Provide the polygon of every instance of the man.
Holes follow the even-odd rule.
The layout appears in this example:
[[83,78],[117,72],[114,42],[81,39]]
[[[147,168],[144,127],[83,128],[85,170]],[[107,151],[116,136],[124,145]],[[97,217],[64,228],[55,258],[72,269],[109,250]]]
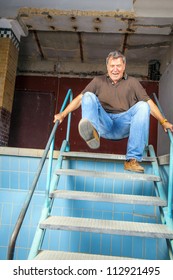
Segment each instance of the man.
[[109,54],[106,60],[107,70],[107,74],[105,75],[95,77],[86,87],[66,108],[63,112],[55,115],[54,122],[59,120],[60,124],[68,114],[81,106],[82,108],[82,118],[79,123],[79,132],[81,136],[86,142],[91,149],[97,149],[100,145],[100,137],[113,140],[118,140],[128,137],[126,160],[124,164],[125,170],[140,172],[144,172],[144,168],[139,164],[142,160],[143,154],[148,138],[150,113],[159,121],[166,133],[169,128],[173,133],[173,125],[164,118],[156,105],[150,98],[137,79],[133,77],[127,76],[125,71],[126,65],[126,58],[120,51],[114,51]]

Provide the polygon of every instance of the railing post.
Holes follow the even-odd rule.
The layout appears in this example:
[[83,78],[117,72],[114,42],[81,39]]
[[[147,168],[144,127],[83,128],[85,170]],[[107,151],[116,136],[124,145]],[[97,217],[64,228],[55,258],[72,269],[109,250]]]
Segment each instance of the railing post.
[[[47,194],[46,200],[45,200],[41,215],[40,222],[47,218],[51,209],[50,210],[51,200],[49,197],[48,193],[52,192],[55,188],[59,179],[59,177],[55,174],[53,174],[49,187],[50,189]],[[33,259],[36,255],[40,247],[43,240],[44,230],[40,229],[38,224],[36,231],[31,247],[29,254],[28,259]],[[63,141],[60,151],[60,156],[59,156],[56,164],[56,168],[59,169],[61,168],[62,162],[62,158],[61,153],[64,152],[67,144],[67,141]]]
[[[169,128],[168,130],[168,134],[170,141],[170,155],[169,170],[168,187],[168,199],[167,197],[168,203],[168,209],[167,216],[172,219],[173,216],[172,211],[173,195],[173,136]],[[160,105],[156,95],[154,92],[153,95],[159,109],[164,117],[166,117],[165,116]]]
[[173,217],[172,213],[172,209],[173,195],[173,144],[171,141],[170,146],[170,156],[169,169],[169,173],[168,188],[168,217],[171,218]]
[[[48,174],[46,190],[48,196],[50,185],[50,176],[52,168],[52,163],[54,144],[54,139],[55,135],[59,122],[60,121],[56,121],[53,128],[47,143],[43,154],[38,167],[33,181],[30,189],[27,196],[19,215],[18,219],[15,226],[11,236],[10,241],[8,247],[7,260],[12,260],[14,256],[15,244],[24,219],[29,206],[34,192],[39,178],[42,170],[49,151],[51,145],[50,155],[50,159],[48,169]],[[63,104],[61,108],[61,111],[63,111],[70,96],[70,100],[72,100],[72,93],[71,89],[69,89],[65,98]],[[69,117],[68,124],[68,128],[67,128],[70,132],[70,126],[69,121],[70,123],[70,119]]]

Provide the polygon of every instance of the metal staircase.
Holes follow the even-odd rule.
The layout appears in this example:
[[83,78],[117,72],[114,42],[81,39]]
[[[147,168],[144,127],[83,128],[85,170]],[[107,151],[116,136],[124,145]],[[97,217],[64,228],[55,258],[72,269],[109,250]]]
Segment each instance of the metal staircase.
[[[49,230],[75,231],[80,232],[88,232],[104,234],[117,235],[136,236],[150,238],[158,238],[173,239],[173,230],[164,224],[148,223],[135,222],[112,220],[108,220],[88,218],[71,217],[63,216],[54,216],[50,213],[46,219],[40,221],[39,228],[44,231]],[[158,196],[152,196],[140,195],[99,192],[87,191],[63,190],[56,189],[50,193],[49,196],[53,202],[55,199],[74,200],[81,200],[91,202],[91,201],[127,204],[133,204],[151,206],[155,206],[165,208],[167,207],[166,197],[162,188],[162,197]],[[161,184],[161,178],[154,174],[158,172],[154,172],[151,174],[140,174],[129,172],[114,172],[110,171],[104,172],[102,171],[74,169],[71,168],[67,169],[62,168],[55,171],[56,176],[59,178],[62,176],[71,176],[74,178],[78,176],[84,178],[88,177],[95,178],[103,178],[107,179],[128,181],[129,183],[132,181],[148,181],[155,185],[156,193],[160,193],[157,187],[157,183]],[[80,253],[45,250],[39,249],[34,259],[79,259],[123,259],[121,258],[130,259],[125,256],[114,256],[91,254],[86,254]],[[85,160],[96,161],[103,160],[107,162],[110,161],[120,161],[124,160],[124,156],[116,155],[99,154],[91,153],[65,152],[61,153],[62,160],[67,161],[80,159]],[[147,157],[143,159],[144,164],[153,165],[157,164],[157,159],[154,157]],[[151,145],[148,149],[152,149]]]
[[[173,260],[173,230],[172,207],[172,178],[173,174],[172,165],[170,167],[170,178],[168,186],[164,186],[160,173],[158,163],[152,145],[147,147],[145,156],[142,163],[145,167],[145,174],[124,171],[123,167],[123,163],[125,159],[125,155],[117,155],[97,153],[69,152],[69,141],[70,115],[69,115],[66,140],[63,141],[53,173],[52,170],[54,139],[58,123],[56,123],[51,134],[42,159],[34,180],[32,189],[29,194],[18,220],[9,246],[8,259],[12,259],[14,251],[16,238],[33,194],[45,160],[49,152],[48,172],[45,195],[45,201],[30,251],[28,259],[45,260],[95,260],[134,259],[134,255],[124,254],[118,255],[114,252],[108,254],[104,254],[78,251],[70,251],[56,250],[54,245],[50,248],[46,245],[50,237],[46,234],[49,232],[61,232],[61,235],[68,232],[73,232],[90,234],[102,235],[136,237],[155,240],[155,239],[164,240],[167,246],[169,258]],[[105,203],[117,207],[117,205],[131,205],[134,207],[131,214],[132,218],[131,220],[124,218],[119,220],[112,209],[112,216],[107,218],[81,215],[75,211],[72,215],[56,214],[55,205],[59,200],[67,202],[74,201],[82,203],[86,203],[90,206],[98,202],[100,211],[106,211],[105,207]],[[149,222],[135,220],[135,210],[137,206],[142,207],[154,207],[155,216],[153,223],[150,219]],[[74,188],[74,184],[80,177],[85,183],[85,188],[81,189],[79,183]],[[104,181],[104,187],[101,192],[95,184],[96,180]],[[70,89],[61,110],[65,107],[67,100],[72,93]],[[56,235],[51,238],[51,243],[58,241]],[[109,183],[116,186],[110,190],[106,185]],[[63,182],[68,180],[68,187],[64,187]],[[106,164],[106,170],[98,164]],[[171,150],[173,145],[172,137],[171,139]],[[153,191],[143,191],[145,183],[145,189]],[[130,238],[128,242],[133,242]],[[92,163],[94,161],[94,169]],[[67,242],[65,238],[63,242]]]

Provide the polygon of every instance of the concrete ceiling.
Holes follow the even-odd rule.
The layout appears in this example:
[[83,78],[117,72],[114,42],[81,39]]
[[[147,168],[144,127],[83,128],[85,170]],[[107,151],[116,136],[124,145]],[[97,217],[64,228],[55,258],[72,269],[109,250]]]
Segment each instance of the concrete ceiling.
[[169,0],[159,1],[155,0],[149,1],[135,0],[137,1],[128,0],[124,1],[120,0],[115,1],[111,0],[86,0],[88,1],[68,0],[32,1],[26,0],[22,1],[0,0],[1,9],[0,12],[0,17],[11,20],[16,20],[28,30],[26,37],[21,37],[18,68],[18,73],[70,76],[92,76],[101,73],[105,71],[105,58],[110,51],[117,49],[122,51],[126,55],[128,64],[128,71],[133,75],[139,77],[147,78],[148,72],[148,62],[152,60],[159,60],[162,64],[165,57],[170,50],[173,38],[173,1]]

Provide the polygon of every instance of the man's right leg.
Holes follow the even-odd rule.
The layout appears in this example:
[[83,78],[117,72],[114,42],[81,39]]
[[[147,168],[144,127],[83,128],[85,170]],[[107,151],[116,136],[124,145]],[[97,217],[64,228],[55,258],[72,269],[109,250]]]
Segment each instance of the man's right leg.
[[78,126],[79,133],[80,135],[87,144],[91,149],[96,149],[100,147],[100,138],[98,133],[97,130],[96,130],[88,119],[81,119]]
[[98,132],[98,120],[97,122],[98,116],[98,106],[97,102],[96,97],[93,93],[89,92],[87,92],[83,95],[82,100],[82,106],[81,104],[82,110],[82,118],[79,123],[78,127],[79,133],[80,135],[87,144],[91,149],[95,149],[99,148],[100,144],[100,140]]
[[106,134],[105,130],[109,128],[108,127],[112,125],[112,121],[109,117],[108,115],[102,107],[96,95],[90,92],[87,92],[83,95],[82,100],[82,118],[80,122],[78,127],[80,136],[85,140],[87,144],[91,149],[95,149],[99,148],[100,144],[100,136],[102,136],[102,134]]

